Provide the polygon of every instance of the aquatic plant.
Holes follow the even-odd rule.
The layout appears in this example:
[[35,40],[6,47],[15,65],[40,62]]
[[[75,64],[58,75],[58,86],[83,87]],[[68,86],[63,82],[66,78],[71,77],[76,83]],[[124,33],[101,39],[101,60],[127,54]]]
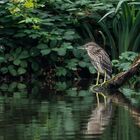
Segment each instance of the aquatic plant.
[[[140,41],[140,20],[140,9],[139,11],[140,2],[136,1],[121,0],[116,7],[116,8],[111,10],[107,13],[100,19],[99,23],[104,31],[106,36],[109,43],[112,48],[111,49],[112,56],[113,58],[117,57],[122,53],[126,51],[140,51],[139,47]],[[109,20],[109,22],[106,21]],[[111,20],[112,18],[112,22]]]

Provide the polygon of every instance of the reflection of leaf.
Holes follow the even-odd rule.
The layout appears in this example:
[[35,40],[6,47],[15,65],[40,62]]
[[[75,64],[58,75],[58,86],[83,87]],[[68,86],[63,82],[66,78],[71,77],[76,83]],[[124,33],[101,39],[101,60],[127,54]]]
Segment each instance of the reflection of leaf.
[[123,94],[127,97],[132,104],[139,106],[139,105],[140,101],[139,103],[140,98],[139,97],[140,93],[135,91],[135,90],[129,88],[123,87],[125,88],[120,89]]
[[78,94],[80,95],[78,96],[86,96],[90,93],[89,92],[88,90],[80,90]]
[[126,96],[130,96],[135,94],[137,93],[133,90],[128,88],[124,88],[120,90],[124,93],[122,94],[125,94]]
[[4,57],[0,57],[0,63],[4,62],[5,60],[5,58]]
[[25,89],[26,87],[26,85],[21,83],[18,83],[17,85],[18,89]]
[[1,90],[7,90],[8,88],[8,84],[3,83],[0,87]]
[[66,91],[68,96],[77,96],[78,95],[77,88],[73,89],[74,88],[70,89],[69,89]]
[[67,87],[66,82],[57,82],[55,87],[57,88],[55,89],[62,91],[66,89]]
[[21,98],[20,93],[21,92],[14,92],[13,94],[13,98],[21,99],[19,98]]
[[39,87],[35,86],[31,89],[33,90],[31,91],[33,96],[37,95],[39,92]]
[[12,91],[11,92],[17,87],[17,82],[12,82],[9,86],[8,91]]

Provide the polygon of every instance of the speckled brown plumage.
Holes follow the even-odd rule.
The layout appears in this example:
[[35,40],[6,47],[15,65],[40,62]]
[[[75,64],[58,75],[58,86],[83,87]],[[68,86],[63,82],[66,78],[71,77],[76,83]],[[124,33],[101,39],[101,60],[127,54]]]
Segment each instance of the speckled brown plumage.
[[109,79],[110,79],[112,71],[112,67],[111,62],[109,56],[104,49],[99,46],[99,45],[94,42],[90,42],[84,45],[86,50],[87,50],[87,52],[90,58],[92,64],[94,65],[98,72],[101,72],[99,73],[104,74],[106,72],[108,80]]

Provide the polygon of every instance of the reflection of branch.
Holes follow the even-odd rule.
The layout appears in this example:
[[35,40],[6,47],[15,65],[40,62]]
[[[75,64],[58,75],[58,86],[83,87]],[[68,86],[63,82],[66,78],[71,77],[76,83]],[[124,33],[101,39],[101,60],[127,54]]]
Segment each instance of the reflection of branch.
[[112,109],[112,102],[120,106],[122,106],[129,111],[130,115],[135,119],[136,124],[140,127],[140,110],[137,108],[131,105],[130,101],[120,92],[118,91],[114,91],[116,92],[112,94],[114,95],[107,95],[107,100],[106,105],[104,101],[104,103],[99,103],[94,110],[93,109],[89,119],[88,120],[87,126],[86,128],[86,132],[84,133],[88,134],[92,134],[96,136],[95,137],[98,135],[102,134],[104,129],[105,129],[105,126],[107,126],[111,117],[112,116],[114,111],[113,110],[115,109]]
[[134,118],[136,124],[140,127],[140,109],[133,106],[131,103],[121,92],[117,91],[114,95],[110,95],[109,98],[111,98],[112,102],[113,102],[119,105],[120,106],[122,106],[129,111],[130,115]]

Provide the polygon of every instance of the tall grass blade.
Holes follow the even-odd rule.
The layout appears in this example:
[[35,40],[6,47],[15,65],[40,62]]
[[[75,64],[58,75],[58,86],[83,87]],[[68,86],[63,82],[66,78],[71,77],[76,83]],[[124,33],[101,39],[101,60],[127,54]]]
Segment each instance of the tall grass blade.
[[104,19],[111,14],[115,12],[116,11],[112,10],[110,11],[103,16],[98,22],[100,22]]

